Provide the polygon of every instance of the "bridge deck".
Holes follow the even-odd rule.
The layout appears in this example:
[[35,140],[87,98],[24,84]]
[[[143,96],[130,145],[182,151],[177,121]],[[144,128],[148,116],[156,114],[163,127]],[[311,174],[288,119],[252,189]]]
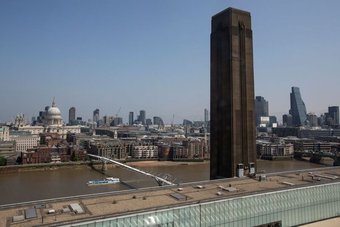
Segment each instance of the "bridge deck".
[[[267,179],[263,181],[259,181],[259,179],[241,178],[236,178],[185,184],[179,185],[136,190],[123,191],[119,192],[99,194],[82,197],[56,200],[31,202],[31,204],[17,204],[13,207],[9,206],[0,206],[0,226],[30,226],[43,225],[50,226],[82,221],[125,215],[142,211],[154,210],[169,207],[181,206],[183,205],[229,198],[252,194],[281,190],[340,181],[340,167],[313,170],[314,178],[308,171],[290,172],[273,174],[267,175]],[[24,210],[32,207],[37,204],[46,204],[45,208],[37,209],[37,218],[14,222],[12,217],[23,214]],[[73,203],[78,203],[83,209],[85,213],[79,214],[58,212]],[[171,196],[169,196],[174,193],[179,193],[183,200],[178,200]],[[56,214],[47,214],[50,209],[56,210]]]

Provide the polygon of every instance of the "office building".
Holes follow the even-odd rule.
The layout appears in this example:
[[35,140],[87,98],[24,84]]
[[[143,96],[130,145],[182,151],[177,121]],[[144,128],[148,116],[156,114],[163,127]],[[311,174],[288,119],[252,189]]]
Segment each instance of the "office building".
[[212,179],[227,177],[233,177],[240,173],[243,167],[250,167],[253,172],[256,159],[255,130],[254,95],[253,56],[251,21],[250,13],[233,8],[229,8],[212,17],[211,48],[211,115],[210,122],[211,126],[210,130],[211,146],[210,177]]
[[97,123],[97,121],[98,123],[100,119],[99,110],[99,109],[95,109],[93,112],[93,122]]
[[38,135],[32,135],[31,133],[25,132],[13,132],[10,136],[9,140],[11,141],[15,141],[15,148],[16,152],[22,152],[26,151],[39,145],[40,140],[40,136]]
[[339,124],[339,106],[332,106],[328,107],[328,116],[331,120],[331,124],[328,125],[333,126],[338,126]]
[[187,119],[184,119],[182,124],[184,125],[182,126],[188,127],[192,127],[193,126],[193,122]]
[[105,115],[103,118],[103,124],[106,126],[110,126],[114,119],[114,117],[113,116],[109,116]]
[[288,127],[292,127],[293,123],[292,119],[292,115],[290,114],[284,114],[282,117],[283,122],[283,126]]
[[323,114],[321,114],[318,118],[318,124],[321,128],[322,127],[325,125],[326,120],[326,116]]
[[318,125],[318,117],[313,113],[308,113],[307,116],[307,121],[309,126],[312,127],[317,127]]
[[305,125],[307,117],[307,113],[306,109],[305,104],[302,99],[300,92],[300,89],[297,87],[292,87],[292,91],[290,94],[290,108],[289,112],[292,116],[293,124],[295,126],[301,126]]
[[0,141],[9,141],[9,127],[5,126],[0,126]]
[[146,123],[146,114],[145,110],[140,110],[139,120],[138,118],[139,122],[141,122],[142,125],[145,125]]
[[71,107],[69,110],[69,124],[73,124],[75,122],[76,118],[76,108],[75,107]]
[[17,158],[18,154],[15,149],[15,141],[0,141],[0,156],[1,156],[7,159],[15,160]]
[[160,127],[164,127],[164,123],[162,119],[163,118],[157,117],[159,116],[154,116],[153,119],[153,123],[154,125],[158,125]]
[[205,127],[207,127],[209,119],[209,111],[206,109],[204,109],[204,121]]
[[265,100],[264,97],[260,96],[256,96],[255,100],[255,104],[256,126],[259,126],[261,117],[267,117],[269,116],[268,105],[268,101]]
[[111,126],[116,126],[124,124],[123,123],[123,118],[121,117],[115,117],[111,123]]
[[152,120],[148,118],[147,120],[146,118],[146,125],[152,125]]
[[129,112],[129,125],[133,125],[134,123],[134,112]]
[[269,116],[269,126],[272,127],[277,127],[277,120],[276,116]]

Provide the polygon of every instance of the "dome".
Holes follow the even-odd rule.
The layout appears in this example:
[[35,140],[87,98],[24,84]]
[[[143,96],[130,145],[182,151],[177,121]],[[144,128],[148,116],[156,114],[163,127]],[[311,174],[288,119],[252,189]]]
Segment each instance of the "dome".
[[47,115],[50,116],[57,115],[61,115],[61,112],[58,107],[50,107],[48,110]]
[[58,108],[53,99],[52,106],[48,108],[46,115],[47,125],[62,125],[62,118],[60,109]]

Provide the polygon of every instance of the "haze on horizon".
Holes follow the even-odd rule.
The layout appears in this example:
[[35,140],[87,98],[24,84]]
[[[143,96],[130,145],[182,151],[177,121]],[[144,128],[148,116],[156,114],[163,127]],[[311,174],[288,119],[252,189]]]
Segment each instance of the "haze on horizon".
[[0,2],[0,71],[1,85],[0,122],[10,121],[17,113],[24,113],[29,119],[34,116],[55,98],[66,122],[68,118],[68,109],[72,106],[76,107],[78,116],[82,116],[84,120],[91,119],[93,110],[99,107],[101,116],[115,115],[121,107],[119,115],[127,122],[129,111],[134,111],[136,116],[141,109],[146,110],[147,117],[159,116],[169,123],[174,113],[176,122],[180,122],[184,119],[203,120],[203,109],[210,107],[210,47],[211,17],[228,7],[234,7],[251,12],[253,31],[255,94],[265,97],[269,102],[269,113],[281,119],[281,115],[289,111],[289,94],[293,85],[299,87],[308,112],[324,113],[329,105],[340,105],[340,63],[340,16],[338,12],[340,2],[335,0],[265,1],[179,1],[119,1],[61,0],[55,1],[33,0],[29,1],[5,0]]

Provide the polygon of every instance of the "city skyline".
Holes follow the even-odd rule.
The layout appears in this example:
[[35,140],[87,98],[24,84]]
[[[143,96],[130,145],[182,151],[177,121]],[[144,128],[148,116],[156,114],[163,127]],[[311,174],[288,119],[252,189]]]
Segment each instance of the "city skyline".
[[[160,116],[168,124],[175,115],[175,122],[180,122],[184,119],[203,120],[202,109],[210,107],[209,96],[209,40],[210,18],[214,13],[230,6],[243,9],[252,12],[252,25],[255,32],[254,45],[254,62],[255,96],[263,96],[270,104],[270,115],[275,115],[279,118],[289,110],[289,90],[294,85],[301,89],[308,112],[322,113],[327,112],[328,106],[339,106],[337,85],[340,81],[338,76],[339,68],[336,61],[340,56],[340,47],[336,44],[340,37],[339,31],[340,19],[336,11],[340,4],[336,1],[302,1],[270,2],[260,1],[256,3],[234,1],[224,2],[213,1],[209,2],[178,1],[163,3],[152,1],[147,3],[105,2],[97,4],[91,1],[32,1],[28,2],[4,1],[0,4],[0,25],[3,31],[0,40],[0,76],[4,85],[0,91],[1,101],[0,122],[10,121],[17,113],[24,113],[28,119],[35,115],[55,97],[65,120],[70,107],[76,107],[78,116],[82,116],[84,120],[91,119],[93,110],[100,109],[102,115],[113,115],[122,107],[120,114],[126,123],[130,111],[137,112],[144,109],[154,116]],[[325,86],[320,86],[320,78],[328,82]],[[191,9],[195,3],[195,10]]]

